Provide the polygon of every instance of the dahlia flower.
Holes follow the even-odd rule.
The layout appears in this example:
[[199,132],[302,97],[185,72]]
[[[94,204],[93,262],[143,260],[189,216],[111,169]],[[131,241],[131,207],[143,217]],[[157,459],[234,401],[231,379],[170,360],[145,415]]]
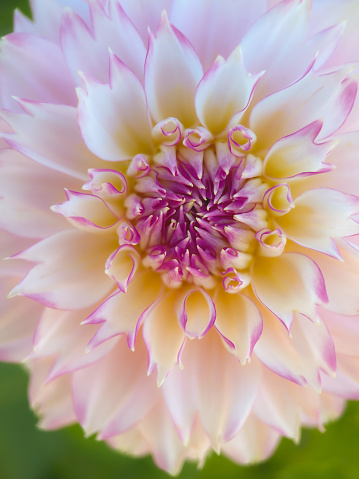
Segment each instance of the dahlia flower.
[[359,398],[359,241],[358,155],[359,151],[359,110],[357,96],[359,6],[357,0],[251,0],[32,0],[33,22],[16,11],[14,32],[0,41],[1,189],[0,219],[3,260],[1,264],[2,312],[0,323],[0,359],[24,362],[31,374],[30,399],[44,429],[53,429],[78,421],[87,435],[95,434],[116,449],[135,455],[152,454],[157,465],[175,475],[187,458],[202,463],[212,449],[240,463],[264,460],[272,453],[282,435],[299,441],[301,425],[319,427],[341,414],[346,400]]

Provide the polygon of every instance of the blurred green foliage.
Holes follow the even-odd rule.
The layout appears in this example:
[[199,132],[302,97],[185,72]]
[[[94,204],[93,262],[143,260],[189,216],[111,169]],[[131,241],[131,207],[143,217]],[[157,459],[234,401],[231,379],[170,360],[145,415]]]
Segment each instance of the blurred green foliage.
[[[165,479],[169,475],[157,469],[151,458],[133,459],[110,450],[104,443],[98,442],[93,438],[85,439],[80,426],[73,426],[60,431],[46,432],[36,429],[36,418],[29,409],[27,399],[27,375],[19,365],[0,364],[0,479],[99,479],[140,478]],[[355,479],[359,474],[359,403],[350,403],[342,420],[328,426],[328,430],[324,435],[315,430],[303,430],[301,443],[297,447],[290,440],[283,440],[277,451],[270,460],[262,464],[244,467],[232,463],[225,458],[212,455],[207,461],[203,470],[198,470],[194,464],[186,464],[179,479],[213,479],[217,478],[266,479],[317,479],[322,477],[339,479]],[[0,36],[4,35],[12,30],[13,9],[19,8],[26,14],[30,14],[28,0],[0,0]]]

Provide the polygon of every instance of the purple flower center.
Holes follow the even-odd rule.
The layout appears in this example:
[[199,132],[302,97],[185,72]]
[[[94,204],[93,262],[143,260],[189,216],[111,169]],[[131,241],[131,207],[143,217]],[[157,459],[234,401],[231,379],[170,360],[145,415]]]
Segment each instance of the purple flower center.
[[221,166],[213,148],[208,148],[205,152],[195,153],[183,147],[174,158],[165,154],[160,163],[155,165],[146,175],[138,179],[135,185],[135,192],[127,202],[128,217],[132,220],[141,238],[139,245],[146,254],[144,264],[164,274],[166,283],[174,287],[178,286],[184,281],[212,287],[215,277],[229,275],[239,281],[237,272],[248,268],[252,255],[255,233],[266,226],[266,214],[262,207],[263,195],[268,187],[258,178],[248,178],[245,173],[247,164],[245,155],[240,158],[230,155],[230,162]]

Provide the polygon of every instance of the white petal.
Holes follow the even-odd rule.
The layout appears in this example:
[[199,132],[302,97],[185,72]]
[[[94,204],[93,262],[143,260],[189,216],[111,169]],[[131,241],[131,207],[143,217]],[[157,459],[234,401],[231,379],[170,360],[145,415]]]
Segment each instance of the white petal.
[[240,44],[242,38],[253,23],[266,9],[266,2],[263,0],[258,0],[250,2],[247,0],[238,0],[234,2],[230,0],[175,0],[170,17],[172,22],[189,40],[192,44],[203,65],[205,71],[211,66],[217,56],[220,55],[227,58],[234,48]]
[[145,88],[151,114],[156,123],[170,117],[175,117],[186,127],[196,126],[197,120],[194,104],[194,98],[197,85],[203,74],[202,66],[192,47],[184,36],[168,23],[167,15],[163,14],[159,28],[155,37],[151,35],[149,41],[149,46],[145,68]]
[[252,267],[252,283],[254,291],[259,300],[283,322],[288,329],[290,329],[294,312],[299,312],[316,321],[316,305],[328,302],[323,276],[319,268],[316,263],[305,255],[293,253],[285,253],[280,256],[275,258],[263,257],[256,258]]
[[19,258],[38,263],[23,280],[11,291],[11,296],[20,295],[32,298],[48,306],[60,309],[79,309],[94,304],[108,294],[113,287],[113,283],[104,273],[104,266],[106,259],[114,248],[113,239],[104,238],[97,235],[91,235],[78,231],[71,231],[67,230],[43,240],[18,255]]
[[152,149],[151,133],[147,115],[147,108],[145,94],[139,81],[131,71],[121,62],[115,56],[111,56],[110,85],[102,84],[88,78],[84,79],[86,91],[78,89],[79,103],[79,123],[85,143],[92,152],[101,158],[111,161],[118,161],[131,158],[139,153],[150,153]]
[[344,194],[332,189],[321,188],[307,191],[294,200],[294,208],[287,214],[275,219],[288,237],[300,245],[340,258],[337,248],[333,239],[353,235],[359,233],[359,225],[351,219],[351,216],[359,212],[359,198],[354,196]]
[[[23,154],[43,165],[78,179],[87,180],[87,169],[98,165],[102,162],[89,151],[83,141],[77,122],[77,113],[75,108],[69,106],[25,101],[20,101],[21,106],[25,109],[25,113],[17,114],[9,112],[1,112],[3,116],[13,129],[15,133],[2,133],[1,135],[10,145]],[[70,187],[69,183],[63,183],[62,187]]]
[[197,114],[202,124],[212,133],[216,135],[224,130],[234,114],[239,114],[237,120],[239,121],[249,102],[254,88],[259,76],[253,76],[245,70],[242,60],[241,48],[237,47],[232,53],[226,62],[222,57],[218,58],[200,82],[196,91],[195,102]]
[[357,79],[350,76],[352,69],[347,68],[324,75],[316,75],[311,71],[295,83],[287,88],[265,98],[255,105],[250,116],[250,128],[257,136],[256,148],[268,148],[281,138],[297,131],[316,120],[323,120],[323,127],[317,140],[325,138],[336,131],[346,120],[353,106],[357,90]]
[[250,359],[253,349],[262,332],[262,321],[260,313],[253,302],[246,296],[239,294],[227,294],[221,287],[215,300],[216,310],[216,321],[215,325],[217,329],[224,338],[230,352],[237,356],[240,362],[244,364]]

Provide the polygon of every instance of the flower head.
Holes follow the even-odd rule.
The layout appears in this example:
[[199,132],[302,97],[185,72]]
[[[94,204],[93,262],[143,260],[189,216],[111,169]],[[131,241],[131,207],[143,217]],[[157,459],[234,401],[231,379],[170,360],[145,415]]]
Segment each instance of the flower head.
[[34,23],[16,13],[15,32],[2,39],[0,54],[1,127],[0,164],[2,243],[9,260],[1,265],[2,289],[9,293],[0,322],[0,359],[26,362],[31,373],[30,400],[48,430],[77,420],[88,434],[95,433],[115,448],[137,455],[151,453],[159,466],[175,474],[186,458],[202,462],[210,450],[222,451],[240,464],[269,457],[282,435],[298,440],[301,425],[321,426],[341,413],[345,399],[359,397],[358,342],[358,298],[359,260],[357,248],[359,210],[357,153],[359,148],[355,28],[358,12],[356,1],[334,1],[330,7],[322,0],[247,1],[161,0],[150,2],[120,0],[32,1]]

